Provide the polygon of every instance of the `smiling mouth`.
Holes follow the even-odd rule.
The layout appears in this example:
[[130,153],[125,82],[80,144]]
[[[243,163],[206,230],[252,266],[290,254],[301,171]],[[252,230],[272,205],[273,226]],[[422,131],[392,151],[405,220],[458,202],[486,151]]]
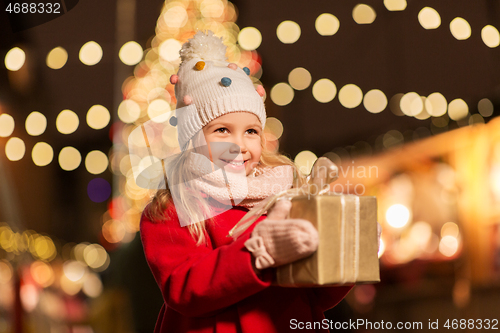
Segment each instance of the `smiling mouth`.
[[237,161],[235,160],[229,160],[221,159],[221,161],[222,161],[229,164],[233,165],[238,166],[244,165],[248,160],[241,160]]

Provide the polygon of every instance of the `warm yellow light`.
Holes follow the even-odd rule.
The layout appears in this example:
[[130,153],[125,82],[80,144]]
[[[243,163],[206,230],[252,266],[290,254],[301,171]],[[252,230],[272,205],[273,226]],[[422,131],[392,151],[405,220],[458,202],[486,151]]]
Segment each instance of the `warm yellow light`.
[[106,170],[108,166],[109,163],[108,158],[103,152],[96,150],[95,150],[88,153],[85,160],[85,165],[88,172],[92,174],[100,174]]
[[278,83],[271,89],[270,96],[272,101],[276,104],[282,106],[289,104],[293,99],[294,95],[294,92],[291,86],[285,83]]
[[370,112],[373,113],[379,113],[383,111],[387,106],[388,103],[386,95],[381,91],[377,89],[373,89],[366,93],[363,100],[364,107]]
[[431,115],[427,112],[425,105],[426,99],[426,97],[422,96],[421,95],[422,104],[422,108],[420,112],[413,116],[417,119],[422,120],[424,120],[430,118]]
[[170,105],[166,100],[162,99],[156,99],[151,102],[148,106],[147,113],[150,119],[156,122],[163,122],[165,121],[164,117],[159,117],[171,111],[171,109]]
[[179,50],[180,52],[182,46],[180,42],[176,39],[170,38],[161,43],[159,47],[159,53],[160,57],[167,61],[175,61],[180,58]]
[[97,64],[101,60],[103,55],[103,51],[100,45],[94,41],[90,41],[86,43],[85,43],[80,50],[79,54],[79,58],[82,63],[86,65],[91,66]]
[[101,295],[101,294],[103,290],[103,286],[101,281],[97,274],[93,273],[89,273],[83,282],[82,290],[88,297],[95,298]]
[[424,29],[434,29],[438,28],[441,24],[441,19],[439,13],[433,8],[429,7],[425,7],[419,12],[418,16],[418,20],[421,25]]
[[71,281],[76,282],[82,279],[86,273],[86,267],[80,262],[75,260],[71,260],[64,263],[63,268],[64,275]]
[[409,234],[411,241],[421,249],[419,250],[425,250],[428,246],[432,238],[433,233],[432,232],[432,228],[428,222],[420,221],[412,224]]
[[48,144],[44,142],[37,142],[33,148],[32,153],[32,159],[35,165],[40,166],[45,166],[51,163],[53,159],[53,155],[54,155],[52,147]]
[[456,99],[452,101],[451,101],[448,107],[448,114],[450,118],[451,119],[457,121],[464,118],[468,115],[469,111],[468,105],[466,103],[463,99]]
[[73,133],[77,129],[79,125],[79,121],[78,117],[76,113],[70,110],[64,110],[59,113],[59,114],[56,119],[56,127],[59,132],[63,134],[69,134]]
[[35,281],[37,283],[44,288],[49,287],[53,283],[55,279],[55,275],[52,267],[48,264],[42,261],[37,260],[31,264],[30,269],[31,275]]
[[384,240],[381,237],[380,239],[380,243],[378,253],[378,258],[379,258],[384,254],[386,247]]
[[106,251],[101,245],[97,244],[91,244],[86,246],[83,252],[83,257],[86,264],[90,267],[94,269],[98,269],[104,266],[107,260],[109,259]]
[[294,89],[299,90],[303,90],[309,87],[309,86],[311,82],[311,76],[310,72],[306,69],[301,67],[300,67],[293,69],[289,74],[288,79],[289,83]]
[[319,15],[315,22],[315,27],[318,33],[323,36],[331,36],[335,34],[336,34],[339,29],[340,25],[340,23],[337,17],[333,15],[328,13],[324,13],[324,14]]
[[405,115],[410,116],[414,116],[422,112],[423,106],[423,102],[421,98],[421,96],[414,92],[409,92],[402,97],[400,102],[400,106],[401,110]]
[[468,119],[469,125],[484,124],[485,122],[483,117],[479,114],[474,114]]
[[290,44],[294,43],[300,38],[301,32],[300,26],[296,23],[297,22],[287,20],[282,22],[278,25],[276,33],[278,38],[282,43],[286,44]]
[[75,295],[81,290],[83,282],[81,280],[76,282],[72,281],[65,276],[66,275],[61,275],[60,280],[60,285],[62,290],[67,294],[71,296]]
[[203,16],[209,18],[219,18],[224,12],[224,3],[220,0],[203,0],[201,4],[200,5],[200,10]]
[[25,125],[26,129],[26,130],[29,135],[36,136],[40,135],[44,133],[46,129],[47,123],[46,117],[41,113],[36,111],[34,111],[27,117]]
[[49,52],[46,59],[46,63],[49,68],[54,69],[56,70],[61,68],[66,64],[68,57],[67,51],[64,48],[60,47],[56,47]]
[[33,247],[33,251],[32,253],[37,257],[42,260],[53,260],[57,254],[55,246],[51,238],[47,236],[38,236],[34,241]]
[[126,230],[122,222],[117,220],[110,220],[103,224],[102,231],[103,237],[110,243],[117,243],[121,241],[122,241],[125,236],[126,232]]
[[10,50],[6,54],[4,62],[7,69],[11,71],[17,71],[23,66],[25,62],[26,56],[24,51],[18,47],[15,47]]
[[167,10],[167,11],[163,16],[164,21],[168,27],[173,28],[181,28],[185,26],[188,21],[188,15],[185,8],[181,6],[174,6]]
[[455,255],[458,249],[459,245],[458,239],[452,236],[448,235],[443,237],[442,238],[439,244],[439,251],[444,255],[448,257]]
[[369,24],[373,23],[376,17],[376,14],[373,8],[365,4],[359,4],[354,7],[352,14],[354,21],[359,24]]
[[294,160],[295,163],[299,169],[299,170],[305,174],[310,174],[312,167],[314,163],[317,159],[318,158],[313,152],[306,150],[297,154]]
[[1,259],[0,260],[0,284],[9,284],[13,276],[13,270],[11,265],[8,261]]
[[488,25],[483,28],[481,32],[481,36],[483,41],[488,47],[493,48],[498,47],[500,44],[500,36],[499,32],[494,26]]
[[246,27],[242,29],[241,30],[238,35],[238,42],[240,45],[242,49],[250,51],[253,50],[257,49],[260,45],[262,41],[262,36],[260,32],[257,28],[253,27]]
[[75,148],[73,147],[65,147],[60,151],[58,159],[60,165],[63,170],[67,171],[71,171],[77,169],[81,162],[81,155],[79,151]]
[[127,100],[123,100],[120,104],[118,108],[118,116],[122,122],[127,123],[132,123],[138,119],[140,115],[141,111],[140,107],[135,101],[128,99]]
[[12,116],[7,114],[0,114],[0,137],[6,137],[10,136],[13,132],[14,130],[15,124],[14,120]]
[[312,93],[315,99],[319,102],[323,103],[327,103],[333,100],[334,99],[337,92],[336,86],[331,80],[324,78],[319,80],[314,84],[312,89]]
[[283,130],[283,126],[280,120],[276,118],[272,117],[268,117],[266,120],[265,130],[268,131],[273,134],[276,139],[278,139],[282,136]]
[[22,139],[15,137],[11,137],[7,142],[5,145],[5,153],[7,158],[11,161],[17,161],[23,158],[25,154],[25,150],[26,150],[24,142]]
[[425,101],[425,107],[427,111],[430,115],[435,117],[439,117],[443,115],[447,112],[448,104],[446,99],[441,93],[437,92],[430,94]]
[[134,41],[129,41],[122,46],[119,52],[119,57],[122,62],[126,65],[132,66],[137,64],[142,60],[143,54],[143,50],[141,46],[141,45]]
[[353,84],[348,84],[346,85],[340,89],[339,94],[339,100],[342,105],[346,108],[354,108],[360,105],[362,101],[363,97],[363,93],[359,87]]
[[489,117],[493,115],[494,109],[493,103],[488,99],[486,98],[482,99],[478,102],[478,110],[480,114],[484,117]]
[[463,40],[468,39],[471,35],[471,28],[468,22],[464,19],[460,17],[457,17],[451,21],[450,26],[450,30],[453,36],[458,40]]
[[387,223],[391,226],[395,228],[401,228],[405,226],[409,222],[410,218],[410,212],[408,208],[403,205],[399,204],[396,204],[391,206],[387,209],[386,216]]
[[459,234],[459,228],[457,224],[453,222],[446,222],[441,228],[441,237],[450,236],[457,238],[458,238]]
[[164,143],[168,146],[173,148],[178,146],[178,135],[177,128],[175,127],[169,126],[165,126],[165,127],[162,132],[162,139]]
[[402,11],[406,9],[407,5],[407,1],[405,0],[384,0],[384,4],[386,8],[390,11]]
[[105,127],[109,124],[110,118],[110,114],[108,110],[108,109],[101,105],[94,105],[88,110],[87,114],[86,119],[88,126],[92,128],[97,130],[101,129]]

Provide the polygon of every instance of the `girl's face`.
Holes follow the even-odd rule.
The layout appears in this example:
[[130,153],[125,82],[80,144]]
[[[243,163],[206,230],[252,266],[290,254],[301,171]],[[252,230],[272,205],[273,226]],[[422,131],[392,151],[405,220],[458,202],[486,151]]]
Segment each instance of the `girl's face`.
[[203,132],[207,145],[197,149],[219,167],[230,172],[244,172],[248,176],[257,165],[260,159],[262,150],[261,143],[261,137],[262,129],[261,124],[257,116],[249,112],[241,111],[243,112],[232,112],[219,117],[210,122],[203,128]]

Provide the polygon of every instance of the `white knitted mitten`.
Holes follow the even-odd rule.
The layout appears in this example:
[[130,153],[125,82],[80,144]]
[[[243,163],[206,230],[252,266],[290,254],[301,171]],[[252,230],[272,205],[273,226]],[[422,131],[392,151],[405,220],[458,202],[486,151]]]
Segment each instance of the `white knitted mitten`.
[[255,265],[257,269],[263,269],[269,267],[274,267],[293,262],[299,259],[307,257],[317,250],[319,239],[317,231],[309,221],[301,219],[285,219],[291,207],[291,202],[288,200],[281,200],[276,203],[266,219],[256,225],[249,239],[245,242],[245,246],[253,255],[256,258]]

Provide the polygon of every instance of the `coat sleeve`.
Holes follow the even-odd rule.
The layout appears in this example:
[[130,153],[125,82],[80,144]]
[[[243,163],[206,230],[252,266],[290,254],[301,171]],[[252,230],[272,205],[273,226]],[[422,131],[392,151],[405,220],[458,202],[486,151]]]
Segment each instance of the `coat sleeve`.
[[235,241],[229,244],[213,249],[209,246],[197,246],[187,227],[180,226],[176,213],[162,222],[152,222],[142,214],[140,227],[141,235],[146,259],[161,290],[165,303],[180,314],[191,317],[210,316],[214,312],[232,305],[270,286],[272,278],[271,274],[263,274],[262,279],[258,277],[252,269],[251,260],[251,255],[244,246],[244,242],[250,237],[250,229]]
[[335,306],[343,300],[353,287],[354,286],[340,286],[336,287],[314,288],[310,288],[310,294],[314,300],[316,304],[321,308],[323,312]]

